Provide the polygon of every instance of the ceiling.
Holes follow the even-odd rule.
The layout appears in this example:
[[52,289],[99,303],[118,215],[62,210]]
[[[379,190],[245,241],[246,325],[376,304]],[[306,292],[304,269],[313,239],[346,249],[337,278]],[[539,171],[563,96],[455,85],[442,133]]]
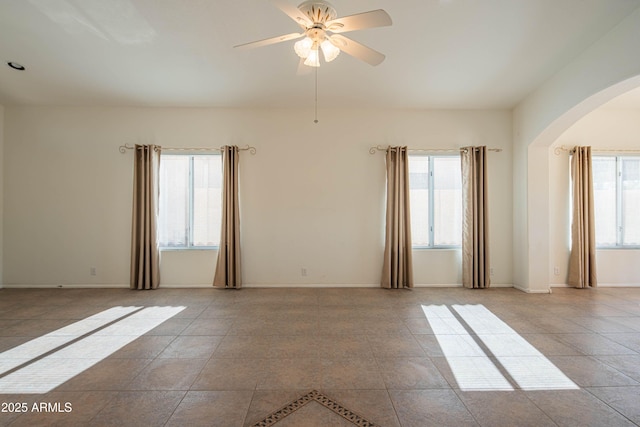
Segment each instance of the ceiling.
[[[298,75],[299,63],[291,41],[251,50],[233,49],[234,45],[298,31],[299,26],[267,0],[1,0],[0,7],[0,105],[204,106],[241,108],[262,107],[312,107],[314,100],[314,72]],[[386,54],[386,60],[375,68],[344,54],[318,69],[318,107],[467,108],[511,108],[640,6],[640,0],[333,0],[339,17],[379,8],[387,10],[394,25],[345,34],[355,40]],[[15,71],[4,64],[11,60],[26,66],[26,71]]]

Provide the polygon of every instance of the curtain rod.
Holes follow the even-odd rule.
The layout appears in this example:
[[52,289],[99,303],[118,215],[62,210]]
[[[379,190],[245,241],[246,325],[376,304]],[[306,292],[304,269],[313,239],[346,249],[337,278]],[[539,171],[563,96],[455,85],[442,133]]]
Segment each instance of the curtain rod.
[[[453,153],[462,152],[466,152],[466,148],[454,149],[444,149],[434,148],[426,149],[412,148],[408,148],[408,151],[415,152],[449,152]],[[385,147],[378,145],[370,148],[369,153],[373,155],[378,151],[385,151],[390,147]],[[500,152],[503,150],[499,148],[489,148],[486,150],[493,152]]]
[[[640,153],[640,150],[636,149],[592,149],[592,152],[607,153]],[[562,145],[554,148],[554,154],[559,156],[561,152],[568,152],[569,154],[573,154],[576,148],[569,148]]]
[[[221,151],[222,147],[166,147],[156,147],[156,150],[163,151]],[[251,155],[256,155],[256,148],[248,145],[242,147],[238,147],[239,151],[249,151]],[[137,148],[128,144],[124,144],[119,147],[119,151],[122,153],[126,153],[126,150],[131,150]]]

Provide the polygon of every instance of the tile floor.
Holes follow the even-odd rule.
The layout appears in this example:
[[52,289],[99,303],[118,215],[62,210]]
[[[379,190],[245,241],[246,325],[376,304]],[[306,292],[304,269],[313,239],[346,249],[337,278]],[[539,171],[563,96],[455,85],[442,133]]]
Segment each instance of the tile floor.
[[[549,295],[526,294],[513,289],[468,290],[459,288],[423,288],[411,290],[294,288],[225,290],[207,289],[161,289],[154,291],[67,289],[0,290],[0,426],[249,426],[314,388],[379,426],[640,426],[640,288],[558,289]],[[104,320],[95,315],[114,307],[185,307],[177,314],[142,328],[124,327],[121,319]],[[280,421],[275,426],[347,426],[351,424],[314,401]],[[21,391],[19,383],[27,371],[41,380],[63,379],[49,391],[34,394]],[[76,352],[70,369],[60,355]],[[481,308],[471,319],[460,307]],[[73,369],[84,364],[87,370],[73,374]],[[441,315],[427,318],[431,307]],[[137,321],[148,322],[141,311]],[[49,410],[38,413],[41,402]],[[37,371],[48,363],[49,371]],[[36,342],[42,349],[33,351]]]

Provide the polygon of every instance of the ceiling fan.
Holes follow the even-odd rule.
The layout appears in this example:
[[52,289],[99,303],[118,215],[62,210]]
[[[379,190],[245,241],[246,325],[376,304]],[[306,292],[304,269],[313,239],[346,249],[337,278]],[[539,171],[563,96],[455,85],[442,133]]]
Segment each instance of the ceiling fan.
[[337,18],[337,12],[329,2],[322,0],[308,0],[295,7],[285,0],[271,0],[272,3],[297,23],[303,31],[299,33],[293,33],[256,41],[235,46],[235,48],[254,48],[302,38],[294,46],[295,52],[307,66],[320,67],[320,55],[318,51],[322,51],[325,61],[329,62],[335,59],[342,51],[373,66],[378,65],[385,59],[385,55],[342,35],[344,33],[369,28],[388,26],[392,24],[391,18],[384,10],[380,9]]

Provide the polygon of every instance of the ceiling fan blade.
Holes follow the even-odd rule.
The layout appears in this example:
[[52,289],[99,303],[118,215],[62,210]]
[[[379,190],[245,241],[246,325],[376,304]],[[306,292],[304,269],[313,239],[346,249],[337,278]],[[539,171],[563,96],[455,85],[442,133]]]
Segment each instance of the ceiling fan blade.
[[378,27],[388,26],[392,25],[391,17],[383,9],[378,9],[367,12],[356,14],[335,19],[326,23],[327,29],[333,33],[342,33],[357,30]]
[[238,45],[234,46],[234,48],[239,48],[244,49],[255,48],[269,45],[287,41],[296,39],[304,36],[304,33],[292,33],[284,35],[270,38],[256,41]]
[[299,25],[304,29],[306,29],[313,24],[313,23],[306,14],[305,14],[296,7],[289,3],[285,0],[271,0],[271,3],[278,8],[292,19]]
[[330,41],[338,48],[346,53],[371,65],[375,66],[384,61],[385,55],[344,36],[337,34],[335,34],[329,37]]

